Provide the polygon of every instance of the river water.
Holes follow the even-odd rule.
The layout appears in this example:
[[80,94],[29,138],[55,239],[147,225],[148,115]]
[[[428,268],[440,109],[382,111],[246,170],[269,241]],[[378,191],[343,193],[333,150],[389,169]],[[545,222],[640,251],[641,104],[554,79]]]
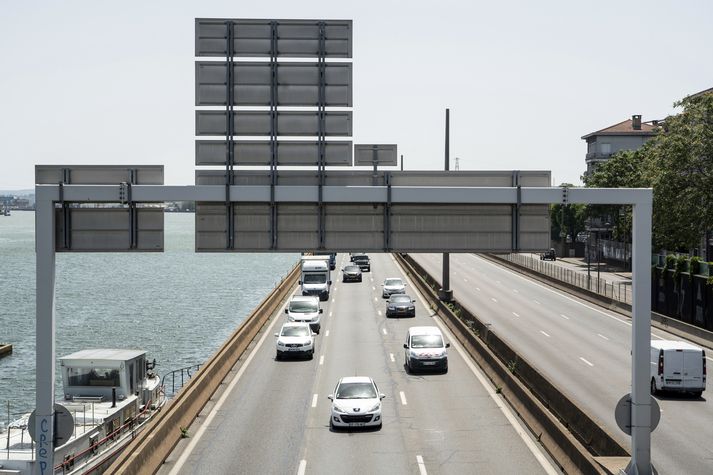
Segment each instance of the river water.
[[[203,362],[221,345],[235,328],[297,262],[299,255],[282,253],[245,254],[239,253],[194,253],[194,215],[190,213],[165,213],[165,253],[58,253],[56,261],[56,357],[60,357],[82,349],[95,348],[120,348],[145,350],[149,359],[157,358],[157,371],[162,376],[171,370]],[[15,212],[9,217],[0,217],[0,342],[14,345],[12,356],[0,358],[0,428],[7,423],[8,400],[12,420],[34,408],[35,368],[35,290],[34,212]],[[56,398],[61,399],[61,375],[57,365]]]

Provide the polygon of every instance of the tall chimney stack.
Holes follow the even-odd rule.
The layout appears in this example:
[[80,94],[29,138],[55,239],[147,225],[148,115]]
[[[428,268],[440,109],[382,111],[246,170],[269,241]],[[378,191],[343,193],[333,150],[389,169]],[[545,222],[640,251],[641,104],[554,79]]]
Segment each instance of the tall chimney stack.
[[632,126],[633,130],[641,130],[641,115],[632,115]]

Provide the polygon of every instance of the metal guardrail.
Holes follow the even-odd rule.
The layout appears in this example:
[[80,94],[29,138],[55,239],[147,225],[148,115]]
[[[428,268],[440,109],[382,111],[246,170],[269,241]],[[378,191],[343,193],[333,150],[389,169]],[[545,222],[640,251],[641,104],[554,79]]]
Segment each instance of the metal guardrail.
[[[196,372],[201,368],[201,363],[192,365],[171,371],[162,376],[161,385],[164,389],[167,398],[173,398],[175,395],[193,375]],[[170,381],[170,390],[167,382]],[[177,378],[178,380],[178,386],[177,383]]]
[[548,262],[527,255],[510,253],[511,254],[497,254],[498,257],[513,263],[560,281],[592,292],[615,301],[631,305],[632,301],[632,289],[631,282],[619,281],[621,282],[612,282],[600,277],[592,276]]

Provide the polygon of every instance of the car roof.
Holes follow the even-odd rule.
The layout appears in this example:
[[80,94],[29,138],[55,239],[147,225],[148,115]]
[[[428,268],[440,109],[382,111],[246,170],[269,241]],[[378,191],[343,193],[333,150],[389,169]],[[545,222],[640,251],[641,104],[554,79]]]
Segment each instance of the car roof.
[[402,300],[406,299],[413,300],[408,294],[393,294],[388,298],[391,299],[402,299]]
[[362,383],[366,382],[371,383],[373,382],[372,378],[365,376],[354,376],[352,377],[344,377],[340,379],[339,384],[344,383]]
[[390,280],[397,280],[402,281],[404,280],[400,277],[389,277],[385,278],[385,281]]
[[415,326],[409,328],[408,331],[411,335],[432,335],[436,334],[441,336],[442,334],[439,328],[435,326]]
[[319,297],[315,296],[293,296],[291,300],[292,301],[315,301],[319,302]]
[[666,350],[673,349],[696,350],[701,350],[701,348],[684,341],[655,340],[651,341],[651,346],[658,349],[662,349]]
[[305,322],[287,322],[282,325],[282,328],[297,327],[309,327],[309,323]]

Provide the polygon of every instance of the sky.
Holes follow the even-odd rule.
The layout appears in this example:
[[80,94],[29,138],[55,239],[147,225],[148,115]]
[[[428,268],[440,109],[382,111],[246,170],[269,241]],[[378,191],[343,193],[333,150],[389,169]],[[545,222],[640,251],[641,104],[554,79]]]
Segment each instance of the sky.
[[674,101],[713,86],[713,64],[711,60],[713,3],[705,0],[630,2],[600,0],[596,2],[554,1],[363,1],[358,2],[273,0],[268,2],[214,1],[0,1],[0,189],[33,188],[35,164],[164,164],[166,184],[193,184],[195,167],[194,18],[353,19],[353,143],[396,143],[407,170],[443,169],[445,108],[450,108],[451,134],[451,169],[457,156],[462,170],[551,170],[554,183],[580,184],[585,167],[586,145],[581,136],[640,114],[644,121],[663,118],[675,112]]

